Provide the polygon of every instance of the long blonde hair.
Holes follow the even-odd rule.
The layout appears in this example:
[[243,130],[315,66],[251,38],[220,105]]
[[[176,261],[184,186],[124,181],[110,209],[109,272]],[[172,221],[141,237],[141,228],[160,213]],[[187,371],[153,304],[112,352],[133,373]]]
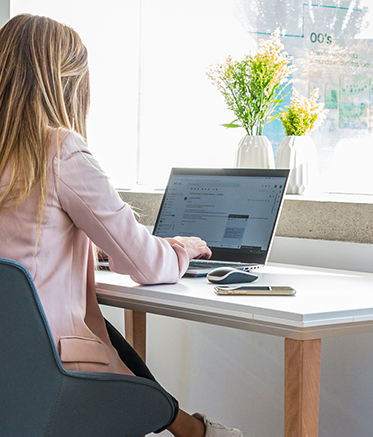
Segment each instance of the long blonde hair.
[[11,172],[5,186],[0,187],[0,213],[3,208],[14,206],[27,197],[34,186],[39,183],[38,230],[40,228],[43,212],[46,204],[48,151],[50,142],[48,126],[58,129],[58,134],[62,128],[76,131],[86,140],[86,122],[90,96],[87,51],[78,34],[72,29],[49,18],[22,14],[10,19],[0,30],[0,180],[6,168]]

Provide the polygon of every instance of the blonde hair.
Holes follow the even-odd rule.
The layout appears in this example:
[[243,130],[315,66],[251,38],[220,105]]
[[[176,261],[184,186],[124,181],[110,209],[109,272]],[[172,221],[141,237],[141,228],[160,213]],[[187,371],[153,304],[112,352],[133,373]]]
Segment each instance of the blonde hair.
[[86,121],[90,98],[88,60],[87,51],[78,34],[72,29],[49,18],[22,14],[10,19],[0,30],[0,180],[4,174],[5,168],[9,169],[10,175],[6,186],[0,187],[0,209],[16,205],[28,196],[32,188],[39,182],[38,229],[40,229],[43,212],[46,204],[47,188],[47,165],[50,140],[48,132],[48,126],[58,129],[58,139],[62,128],[77,131],[86,141]]

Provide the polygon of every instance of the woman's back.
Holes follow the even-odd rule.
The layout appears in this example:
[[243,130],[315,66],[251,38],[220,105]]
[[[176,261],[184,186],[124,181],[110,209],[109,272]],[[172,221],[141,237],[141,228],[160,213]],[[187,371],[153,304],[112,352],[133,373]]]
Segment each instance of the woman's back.
[[[90,242],[85,232],[77,227],[63,208],[56,187],[56,170],[58,166],[56,159],[56,130],[51,130],[52,137],[49,158],[47,185],[47,204],[39,232],[37,247],[35,245],[38,228],[37,216],[39,191],[37,186],[33,187],[29,196],[15,207],[5,208],[0,214],[0,255],[18,261],[26,266],[32,276],[51,327],[52,332],[64,366],[69,369],[76,370],[113,371],[121,373],[129,373],[122,363],[116,359],[115,352],[110,346],[105,327],[94,296],[94,280],[86,281],[89,268],[93,276],[93,260],[89,260]],[[6,185],[7,171],[1,179],[1,187]],[[69,138],[63,149],[63,155],[67,153]],[[69,133],[70,141],[75,137]],[[87,303],[90,310],[87,314]],[[75,165],[72,161],[69,165]]]

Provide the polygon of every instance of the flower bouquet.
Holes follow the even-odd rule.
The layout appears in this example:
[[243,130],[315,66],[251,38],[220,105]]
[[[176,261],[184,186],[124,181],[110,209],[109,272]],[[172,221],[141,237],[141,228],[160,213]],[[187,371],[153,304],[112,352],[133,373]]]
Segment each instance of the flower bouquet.
[[293,87],[292,92],[291,105],[284,111],[279,114],[281,120],[287,136],[300,136],[309,135],[313,129],[321,125],[326,116],[327,110],[324,109],[324,103],[317,103],[319,98],[319,91],[317,88],[311,93],[311,97],[308,99],[298,94]]
[[224,64],[218,64],[209,68],[207,75],[222,94],[225,100],[227,107],[235,113],[236,119],[230,123],[222,125],[229,128],[243,127],[248,135],[262,135],[264,126],[279,115],[272,116],[278,105],[282,102],[290,76],[295,69],[290,65],[292,57],[283,51],[284,47],[279,38],[279,29],[277,29],[267,41],[260,40],[260,48],[257,52],[246,55],[242,61],[234,61],[229,55]]
[[232,110],[237,118],[230,123],[222,125],[228,128],[244,127],[247,135],[241,139],[236,155],[236,167],[247,167],[274,168],[274,159],[272,147],[269,141],[263,134],[263,126],[279,116],[275,111],[279,104],[283,101],[290,76],[294,70],[291,64],[291,57],[283,51],[284,47],[279,38],[280,29],[277,29],[267,41],[261,40],[259,50],[244,57],[243,61],[234,61],[230,55],[223,64],[219,64],[210,67],[207,73],[210,79],[224,97],[228,109]]

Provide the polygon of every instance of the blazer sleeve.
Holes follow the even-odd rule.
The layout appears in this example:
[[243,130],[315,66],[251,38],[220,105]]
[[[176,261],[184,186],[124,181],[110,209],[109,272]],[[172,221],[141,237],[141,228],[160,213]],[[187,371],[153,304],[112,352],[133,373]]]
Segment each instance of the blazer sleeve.
[[176,283],[185,272],[189,262],[189,258],[183,244],[173,239],[162,239],[151,235],[146,228],[137,222],[129,205],[123,202],[108,178],[87,148],[82,138],[77,134],[70,132],[66,137],[60,151],[60,156],[53,159],[53,170],[58,199],[62,208],[69,216],[74,224],[83,231],[96,245],[107,253],[111,270],[119,273],[131,275],[136,282],[144,284],[169,283]]

